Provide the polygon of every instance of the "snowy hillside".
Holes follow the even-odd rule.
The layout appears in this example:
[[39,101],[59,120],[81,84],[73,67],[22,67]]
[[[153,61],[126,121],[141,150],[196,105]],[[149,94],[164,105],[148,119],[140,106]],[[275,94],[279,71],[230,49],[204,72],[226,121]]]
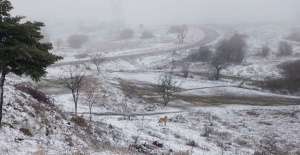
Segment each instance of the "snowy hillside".
[[[147,40],[141,40],[138,35],[128,41],[112,40],[105,42],[105,39],[98,36],[90,36],[96,39],[78,49],[71,49],[66,43],[59,49],[55,48],[52,52],[66,57],[61,62],[48,68],[48,74],[38,83],[33,83],[32,87],[46,93],[54,99],[54,105],[40,102],[28,94],[16,88],[15,84],[20,83],[20,79],[13,76],[9,77],[5,87],[4,124],[0,130],[0,151],[5,154],[127,154],[218,155],[247,155],[265,151],[280,154],[300,154],[300,100],[300,96],[273,94],[253,84],[268,77],[282,77],[277,65],[285,61],[299,59],[296,53],[300,53],[300,45],[292,41],[295,54],[292,56],[279,58],[275,56],[278,42],[285,39],[286,34],[290,31],[290,27],[285,27],[274,25],[265,25],[261,26],[244,26],[232,27],[210,26],[219,33],[209,45],[214,48],[218,40],[235,32],[247,35],[248,53],[246,62],[241,65],[232,65],[221,72],[223,76],[220,81],[213,81],[209,79],[210,69],[207,64],[196,62],[190,62],[190,76],[184,79],[181,71],[183,63],[190,54],[199,48],[178,49],[205,40],[210,34],[196,26],[189,26],[185,44],[178,44],[175,34],[165,34],[169,27],[148,28],[157,37]],[[83,103],[83,92],[80,96],[78,108],[79,117],[74,117],[74,105],[71,92],[65,89],[59,84],[58,79],[70,68],[76,68],[84,73],[90,79],[96,83],[101,83],[101,102],[92,108],[92,121],[89,123],[89,106]],[[167,106],[163,106],[161,97],[155,92],[155,87],[161,74],[171,70],[176,74],[175,79],[181,82],[180,89],[174,93]],[[97,74],[96,68],[85,54],[89,51],[102,53],[107,60],[101,64],[101,73]],[[257,50],[267,42],[272,49],[270,57],[264,58],[257,55]],[[160,118],[168,117],[166,125],[158,123]],[[129,98],[125,97],[125,91],[132,91],[133,95]],[[111,43],[111,48],[101,49],[105,43]],[[161,53],[152,53],[155,51],[164,51]],[[137,34],[143,31],[136,30]]]

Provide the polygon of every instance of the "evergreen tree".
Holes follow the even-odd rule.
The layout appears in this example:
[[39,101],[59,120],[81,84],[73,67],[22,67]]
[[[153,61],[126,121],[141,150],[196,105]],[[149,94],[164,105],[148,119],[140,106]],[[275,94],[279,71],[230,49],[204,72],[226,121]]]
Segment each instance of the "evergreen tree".
[[48,53],[52,48],[52,43],[41,43],[40,40],[44,38],[40,31],[44,24],[41,22],[32,22],[28,21],[24,22],[22,20],[26,18],[22,16],[11,17],[10,12],[13,8],[9,0],[0,0],[0,72],[1,76],[0,81],[0,126],[2,119],[3,95],[4,91],[3,86],[4,86],[5,78],[8,73],[12,73],[20,76],[25,75],[31,77],[35,81],[39,81],[40,78],[46,75],[46,67],[47,67],[59,60],[63,58],[58,56]]

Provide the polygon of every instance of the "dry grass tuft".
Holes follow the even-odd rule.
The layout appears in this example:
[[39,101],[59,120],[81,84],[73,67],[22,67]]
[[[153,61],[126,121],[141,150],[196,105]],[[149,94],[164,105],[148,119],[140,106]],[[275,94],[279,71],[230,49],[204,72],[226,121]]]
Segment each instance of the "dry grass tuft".
[[71,121],[78,125],[79,126],[83,127],[87,127],[88,125],[84,118],[79,116],[75,116],[71,118]]

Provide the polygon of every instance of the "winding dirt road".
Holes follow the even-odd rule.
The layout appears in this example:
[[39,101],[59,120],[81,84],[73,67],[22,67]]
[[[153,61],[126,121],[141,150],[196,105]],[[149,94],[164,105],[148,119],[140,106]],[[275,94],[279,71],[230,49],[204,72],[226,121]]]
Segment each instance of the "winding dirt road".
[[[199,47],[209,43],[213,41],[219,37],[219,34],[215,31],[209,28],[201,28],[205,34],[204,38],[203,38],[197,42],[181,47],[174,48],[165,50],[161,50],[153,51],[147,53],[133,54],[128,55],[124,55],[109,57],[105,57],[105,61],[111,61],[119,59],[133,58],[137,58],[143,56],[154,55],[158,55],[164,53],[170,53],[174,51],[186,50]],[[55,67],[67,65],[73,65],[86,63],[91,61],[89,60],[79,60],[75,61],[72,61],[55,63],[49,67]]]

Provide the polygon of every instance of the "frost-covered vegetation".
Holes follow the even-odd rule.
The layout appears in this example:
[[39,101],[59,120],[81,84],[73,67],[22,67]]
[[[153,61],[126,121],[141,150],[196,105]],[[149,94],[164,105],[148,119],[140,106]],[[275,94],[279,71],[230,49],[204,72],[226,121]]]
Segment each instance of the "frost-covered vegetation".
[[240,25],[236,26],[207,25],[203,26],[191,25],[136,26],[128,26],[118,31],[111,31],[107,23],[88,22],[79,24],[78,29],[70,29],[68,23],[62,27],[48,30],[51,35],[50,41],[56,42],[51,53],[65,58],[47,68],[47,75],[36,82],[25,76],[20,77],[13,74],[7,75],[4,87],[3,117],[0,132],[0,154],[138,154],[230,154],[245,155],[282,154],[286,155],[299,154],[300,136],[299,58],[300,46],[291,36],[291,27],[274,24],[270,25]]

